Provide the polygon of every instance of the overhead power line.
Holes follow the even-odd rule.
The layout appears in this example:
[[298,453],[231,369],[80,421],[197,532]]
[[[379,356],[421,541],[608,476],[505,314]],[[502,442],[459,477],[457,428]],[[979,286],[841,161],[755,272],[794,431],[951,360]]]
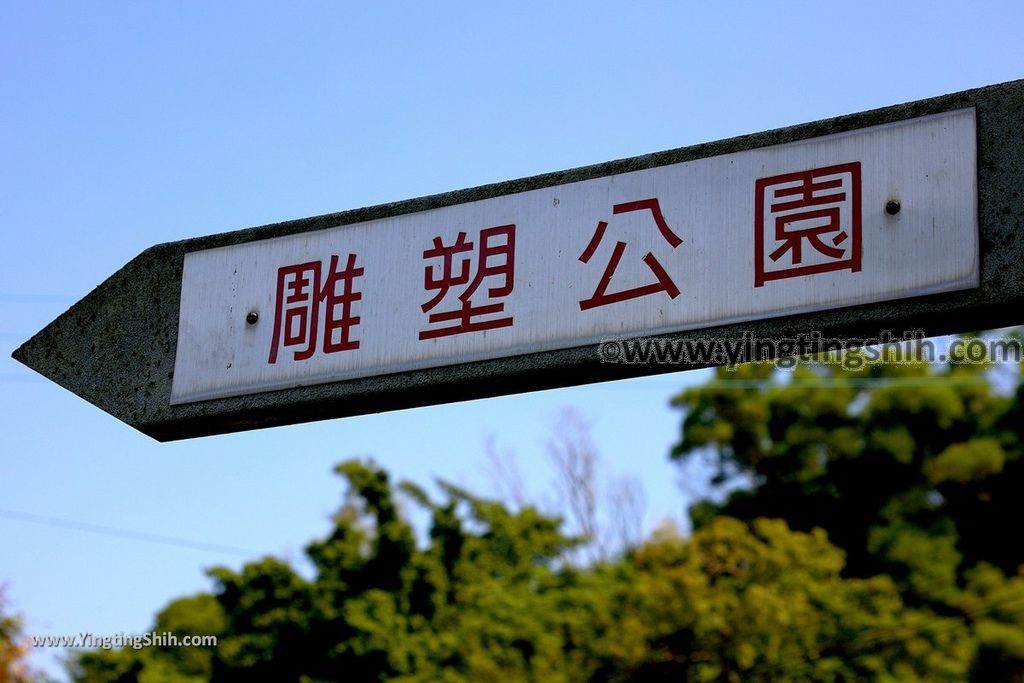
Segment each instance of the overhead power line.
[[126,539],[202,551],[251,557],[263,554],[262,552],[250,549],[179,538],[144,532],[136,531],[60,518],[33,514],[10,510],[0,509],[0,518],[78,531],[82,531]]

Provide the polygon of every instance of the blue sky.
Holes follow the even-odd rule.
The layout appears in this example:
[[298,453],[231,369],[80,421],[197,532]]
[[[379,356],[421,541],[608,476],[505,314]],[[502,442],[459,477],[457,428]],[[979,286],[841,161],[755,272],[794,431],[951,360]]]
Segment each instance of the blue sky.
[[[638,476],[646,485],[649,527],[666,515],[682,516],[686,501],[667,457],[680,417],[666,405],[674,391],[707,375],[688,373],[159,445],[9,359],[9,352],[146,247],[157,243],[398,200],[610,160],[839,115],[1024,77],[1024,7],[1019,2],[697,3],[396,3],[0,2],[0,347],[0,509],[250,550],[298,559],[305,543],[326,531],[342,490],[330,467],[346,457],[372,456],[397,477],[424,483],[438,476],[487,492],[492,486],[483,444],[492,434],[501,450],[514,452],[535,496],[550,492],[544,445],[563,407],[572,405],[589,423],[609,470]],[[0,580],[32,635],[146,631],[156,610],[172,597],[210,588],[202,569],[218,563],[238,567],[247,556],[190,549],[32,523],[0,515]],[[35,655],[52,670],[54,652]]]

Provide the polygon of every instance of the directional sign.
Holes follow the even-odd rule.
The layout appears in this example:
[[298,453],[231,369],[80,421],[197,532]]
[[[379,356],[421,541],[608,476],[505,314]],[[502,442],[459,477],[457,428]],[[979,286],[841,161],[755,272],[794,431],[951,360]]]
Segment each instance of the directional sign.
[[[615,337],[650,335],[978,286],[975,110],[967,108],[841,134],[596,178],[308,233],[185,254],[176,360],[170,400],[175,404],[579,346]],[[886,214],[885,203],[896,196],[904,207],[897,215]]]
[[155,438],[167,440],[709,365],[712,359],[685,359],[684,365],[661,362],[610,362],[606,342],[657,336],[670,343],[693,339],[794,338],[801,334],[860,339],[915,329],[938,333],[1021,323],[1024,250],[1018,237],[1023,226],[1024,82],[1015,82],[812,124],[523,180],[154,247],[143,253],[16,352],[15,357]]

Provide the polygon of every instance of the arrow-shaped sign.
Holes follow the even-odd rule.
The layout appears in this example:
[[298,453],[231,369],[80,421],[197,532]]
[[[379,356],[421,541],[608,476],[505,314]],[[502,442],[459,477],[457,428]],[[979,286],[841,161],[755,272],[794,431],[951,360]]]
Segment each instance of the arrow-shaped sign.
[[933,334],[1020,324],[1024,293],[1024,135],[1024,80],[820,122],[516,181],[158,246],[145,251],[16,351],[14,357],[155,439],[169,440],[683,369],[829,347],[918,330]]

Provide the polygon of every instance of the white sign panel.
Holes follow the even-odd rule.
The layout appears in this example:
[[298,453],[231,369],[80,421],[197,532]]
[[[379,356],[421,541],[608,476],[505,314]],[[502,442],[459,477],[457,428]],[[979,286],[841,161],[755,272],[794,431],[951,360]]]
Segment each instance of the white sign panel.
[[171,403],[183,403],[584,345],[612,338],[637,337],[975,287],[979,279],[974,109],[966,109],[842,134],[605,177],[309,233],[190,253],[185,258]]

